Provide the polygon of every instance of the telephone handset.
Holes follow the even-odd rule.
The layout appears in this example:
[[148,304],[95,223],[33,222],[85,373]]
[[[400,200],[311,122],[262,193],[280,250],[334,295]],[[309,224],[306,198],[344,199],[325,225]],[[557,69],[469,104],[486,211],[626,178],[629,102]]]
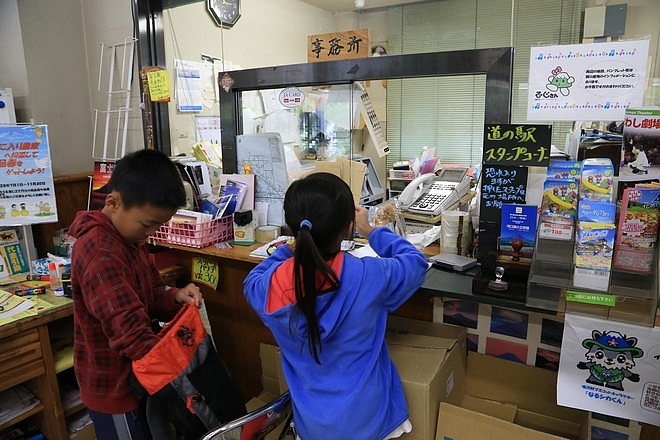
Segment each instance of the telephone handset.
[[404,190],[399,196],[396,204],[397,208],[423,214],[434,215],[438,215],[445,209],[457,202],[469,189],[469,176],[467,176],[467,168],[444,168],[437,176],[433,173],[424,174],[414,179]]

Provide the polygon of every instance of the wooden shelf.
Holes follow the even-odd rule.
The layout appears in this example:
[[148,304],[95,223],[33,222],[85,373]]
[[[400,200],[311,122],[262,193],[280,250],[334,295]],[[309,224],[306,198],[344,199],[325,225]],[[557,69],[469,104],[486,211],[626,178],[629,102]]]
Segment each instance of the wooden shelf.
[[23,382],[40,402],[35,407],[0,425],[0,430],[8,429],[28,419],[32,423],[37,424],[41,432],[50,440],[70,440],[64,418],[51,343],[49,325],[57,326],[57,320],[70,320],[73,310],[71,298],[57,297],[50,292],[33,299],[38,304],[33,313],[20,316],[0,326],[0,389],[3,390]]
[[39,404],[27,411],[23,413],[0,425],[0,431],[1,431],[14,425],[36,414],[40,413],[44,411],[44,406],[41,402]]
[[64,417],[68,417],[86,409],[86,406],[82,403],[80,403],[64,409]]

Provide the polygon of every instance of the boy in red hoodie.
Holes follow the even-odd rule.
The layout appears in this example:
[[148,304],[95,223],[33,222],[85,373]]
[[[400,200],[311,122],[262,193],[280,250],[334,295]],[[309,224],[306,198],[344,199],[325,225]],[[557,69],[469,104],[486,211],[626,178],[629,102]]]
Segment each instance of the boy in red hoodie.
[[191,283],[182,288],[168,287],[163,281],[148,253],[146,240],[185,203],[185,190],[176,167],[166,155],[158,151],[145,149],[129,154],[118,161],[110,179],[104,206],[100,211],[83,211],[78,213],[68,232],[77,239],[72,251],[72,291],[74,303],[74,368],[82,400],[89,410],[98,440],[151,439],[145,413],[144,403],[137,398],[129,382],[132,360],[140,359],[157,343],[158,337],[151,327],[151,320],[169,321],[184,303],[200,304],[202,296],[198,287]]

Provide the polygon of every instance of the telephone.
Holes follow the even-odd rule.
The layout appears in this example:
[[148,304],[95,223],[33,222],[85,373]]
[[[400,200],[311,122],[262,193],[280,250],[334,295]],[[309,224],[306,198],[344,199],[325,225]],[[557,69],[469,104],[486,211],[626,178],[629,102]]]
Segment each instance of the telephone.
[[423,174],[412,181],[403,191],[398,197],[396,205],[398,208],[412,212],[431,215],[438,215],[445,209],[457,202],[466,194],[470,186],[470,179],[467,173],[467,168],[443,168],[437,176],[433,173]]

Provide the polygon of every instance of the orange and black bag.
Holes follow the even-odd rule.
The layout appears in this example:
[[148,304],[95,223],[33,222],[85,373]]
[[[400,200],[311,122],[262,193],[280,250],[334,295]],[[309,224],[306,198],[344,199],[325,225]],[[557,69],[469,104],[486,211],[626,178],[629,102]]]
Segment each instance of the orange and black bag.
[[133,373],[139,384],[148,395],[147,414],[150,426],[162,425],[163,421],[172,423],[178,432],[184,435],[186,439],[198,439],[211,429],[246,414],[246,410],[225,365],[218,356],[212,341],[203,324],[197,307],[193,305],[185,305],[177,314],[158,334],[161,339],[144,357],[132,363]]

